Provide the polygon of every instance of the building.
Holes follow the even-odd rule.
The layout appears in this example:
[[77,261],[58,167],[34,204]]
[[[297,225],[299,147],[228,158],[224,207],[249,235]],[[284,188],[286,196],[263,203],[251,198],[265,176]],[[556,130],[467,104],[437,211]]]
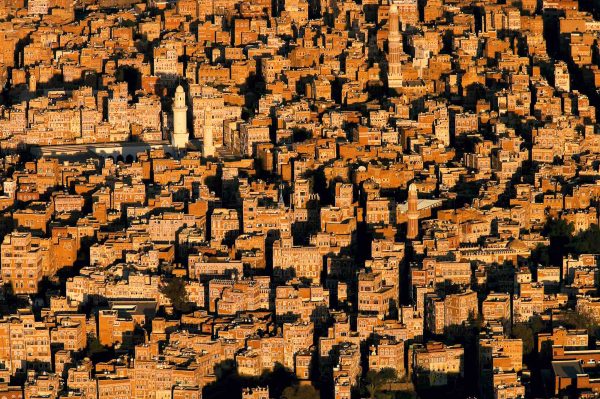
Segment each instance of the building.
[[0,250],[2,259],[1,264],[2,280],[11,285],[12,289],[15,294],[34,294],[38,292],[38,285],[44,276],[50,262],[50,255],[48,248],[44,248],[43,243],[40,239],[34,237],[29,233],[14,233],[4,237]]
[[427,328],[434,334],[443,334],[446,328],[451,326],[464,324],[470,319],[476,319],[478,314],[478,301],[476,292],[470,290],[459,293],[447,295],[443,298],[435,294],[426,294],[426,303],[425,318]]
[[373,346],[369,350],[369,370],[377,371],[388,368],[394,369],[399,377],[405,375],[406,371],[404,363],[405,354],[404,348],[406,344],[402,341],[397,341],[393,339],[382,338],[380,342]]
[[422,385],[428,387],[432,387],[448,385],[452,379],[456,380],[464,375],[464,349],[460,346],[447,346],[438,342],[431,342],[424,345],[416,344],[411,347],[409,351],[411,356],[409,360],[413,371],[413,377],[416,381],[417,385]]

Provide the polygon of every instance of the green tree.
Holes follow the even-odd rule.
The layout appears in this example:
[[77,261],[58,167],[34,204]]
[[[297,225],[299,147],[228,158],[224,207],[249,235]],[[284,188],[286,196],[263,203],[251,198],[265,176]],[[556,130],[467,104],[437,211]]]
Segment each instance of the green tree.
[[543,230],[544,235],[548,236],[550,241],[549,252],[550,263],[556,266],[561,266],[564,255],[566,255],[572,239],[574,230],[574,225],[561,219],[551,219],[549,218],[546,223]]
[[390,397],[384,392],[386,387],[392,382],[397,380],[397,375],[396,370],[389,368],[385,368],[379,371],[371,370],[367,372],[363,380],[362,386],[368,395],[368,398],[372,399]]
[[285,388],[282,393],[282,399],[314,399],[320,397],[319,391],[311,385],[296,385]]
[[121,22],[121,26],[124,27],[134,27],[134,29],[137,25],[136,21],[134,20],[124,20]]
[[527,355],[531,354],[534,348],[534,335],[531,329],[526,323],[518,323],[513,326],[512,330],[512,334],[514,338],[518,338],[522,340],[523,344],[523,354]]
[[600,247],[600,229],[598,225],[592,224],[588,229],[577,234],[571,242],[568,249],[572,253],[577,255],[587,253],[596,253]]
[[587,330],[589,335],[598,338],[600,337],[600,326],[595,320],[588,312],[576,311],[572,311],[570,312],[565,312],[563,315],[562,321],[566,327],[570,328],[583,329]]
[[532,264],[537,267],[539,265],[545,266],[549,266],[551,261],[549,251],[549,247],[540,243],[532,250],[530,259]]
[[114,358],[115,354],[114,349],[106,346],[102,345],[97,337],[88,334],[87,341],[86,356],[90,358],[94,362],[108,361]]
[[545,225],[543,230],[544,234],[552,238],[563,238],[568,239],[572,236],[574,231],[574,227],[572,223],[568,223],[562,219],[548,219]]
[[100,353],[106,352],[107,349],[99,342],[98,338],[94,337],[90,337],[92,338],[88,338],[88,345],[87,349],[88,351],[88,355],[94,355]]
[[178,277],[174,277],[165,285],[161,286],[161,293],[166,296],[170,300],[173,307],[177,312],[182,313],[189,313],[192,309],[192,305],[189,301],[188,296],[186,291],[185,282],[182,278]]
[[280,397],[285,388],[292,386],[297,385],[297,379],[294,373],[293,373],[288,369],[284,367],[281,363],[276,362],[272,371],[267,371],[263,372],[259,379],[260,385],[268,385],[270,393],[273,397]]
[[534,350],[535,346],[535,335],[544,330],[544,323],[539,316],[534,316],[529,322],[525,323],[518,323],[513,326],[511,331],[514,338],[520,338],[523,342],[523,354],[527,355],[531,354]]
[[[16,313],[16,310],[20,308],[28,308],[30,305],[29,301],[24,297],[15,294],[13,289],[11,283],[6,283],[0,288],[0,300],[0,310],[10,314],[11,313]],[[2,294],[5,298],[1,298]]]

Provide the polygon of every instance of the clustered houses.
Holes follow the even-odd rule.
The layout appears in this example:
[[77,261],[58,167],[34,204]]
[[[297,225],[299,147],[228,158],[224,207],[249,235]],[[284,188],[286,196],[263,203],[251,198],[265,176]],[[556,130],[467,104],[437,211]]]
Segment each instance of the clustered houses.
[[462,398],[600,397],[600,353],[595,342],[600,326],[599,184],[600,132],[596,119],[600,94],[600,6],[584,0],[280,0],[178,0],[170,2],[119,0],[16,0],[0,2],[0,184],[0,399],[180,399],[225,398],[264,399],[308,395],[339,399],[375,396],[377,390]]

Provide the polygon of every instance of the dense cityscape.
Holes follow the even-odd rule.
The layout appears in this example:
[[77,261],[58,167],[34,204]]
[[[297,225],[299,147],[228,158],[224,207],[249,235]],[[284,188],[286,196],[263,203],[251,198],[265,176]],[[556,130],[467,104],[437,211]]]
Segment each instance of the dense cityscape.
[[600,126],[597,121],[600,98],[600,0],[141,0],[0,0],[0,399],[209,399],[600,398]]

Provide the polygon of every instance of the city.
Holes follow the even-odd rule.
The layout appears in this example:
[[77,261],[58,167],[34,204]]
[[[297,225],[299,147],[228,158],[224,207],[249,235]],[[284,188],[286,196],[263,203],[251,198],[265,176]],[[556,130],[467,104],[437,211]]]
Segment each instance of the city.
[[600,398],[600,126],[597,121],[600,98],[600,0],[94,0],[0,0],[0,399],[201,399]]

